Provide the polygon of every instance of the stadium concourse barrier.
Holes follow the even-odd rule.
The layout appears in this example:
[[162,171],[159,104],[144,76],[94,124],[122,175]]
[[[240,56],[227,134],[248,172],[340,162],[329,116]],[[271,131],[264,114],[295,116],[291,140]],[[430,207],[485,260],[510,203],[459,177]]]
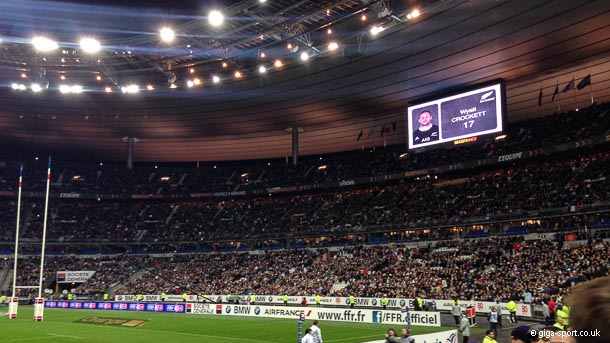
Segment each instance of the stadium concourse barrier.
[[378,310],[347,308],[329,308],[285,306],[271,305],[271,306],[224,304],[196,303],[188,304],[187,313],[198,314],[207,314],[272,318],[279,318],[288,319],[290,318],[299,319],[302,314],[306,319],[315,320],[349,322],[364,323],[397,324],[406,325],[439,327],[441,326],[441,319],[440,312],[432,311],[411,311],[405,312],[394,310]]
[[[464,310],[468,307],[473,307],[477,313],[490,313],[492,306],[497,307],[498,303],[486,301],[473,301],[459,300],[460,307]],[[414,299],[402,298],[388,298],[387,309],[403,309],[408,308],[413,309],[413,305]],[[453,303],[452,299],[423,299],[423,303],[430,303],[433,309],[440,311],[451,311]],[[321,297],[320,300],[321,305],[330,307],[345,306],[349,306],[349,297]],[[206,299],[219,303],[224,303],[235,302],[232,300],[228,302],[225,295],[206,295],[205,297],[194,295],[188,295],[187,302],[202,302]],[[355,306],[359,308],[381,308],[380,298],[373,298],[357,297],[355,300]],[[284,304],[283,296],[271,295],[257,295],[257,300],[256,305],[265,305]],[[516,316],[532,318],[532,309],[530,304],[518,304]],[[114,301],[128,301],[133,302],[137,301],[136,295],[115,295]],[[303,296],[289,296],[287,303],[293,306],[300,306]],[[160,302],[162,298],[158,295],[143,295],[143,302]],[[182,295],[167,295],[166,302],[182,302]],[[307,303],[311,306],[315,305],[315,296],[306,297]],[[244,304],[249,302],[249,296],[240,296],[240,303]],[[504,313],[508,313],[506,307],[507,303],[501,301],[499,305],[502,309]]]
[[441,319],[440,312],[430,311],[411,311],[403,312],[395,310],[383,310],[324,308],[308,307],[243,305],[229,304],[197,303],[170,304],[162,303],[120,302],[59,301],[45,301],[44,308],[108,310],[131,311],[184,313],[207,315],[246,316],[268,318],[299,319],[302,314],[306,319],[332,321],[365,323],[394,324],[437,327],[441,327]]
[[[458,337],[457,330],[453,329],[455,330],[450,330],[433,333],[429,334],[413,335],[412,336],[417,343],[426,343],[428,342],[433,343],[437,342],[450,343],[458,343]],[[388,342],[384,339],[380,340],[370,341],[363,343],[384,343]]]

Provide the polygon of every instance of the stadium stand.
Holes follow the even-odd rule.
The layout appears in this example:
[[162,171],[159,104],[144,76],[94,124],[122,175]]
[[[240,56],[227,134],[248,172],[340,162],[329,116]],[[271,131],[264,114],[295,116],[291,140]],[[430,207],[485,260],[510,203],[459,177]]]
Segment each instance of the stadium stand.
[[[608,134],[609,106],[603,103],[575,113],[564,113],[514,125],[507,140],[447,150],[435,150],[399,159],[397,147],[306,160],[298,168],[282,163],[271,166],[260,162],[215,166],[139,166],[131,170],[110,163],[57,162],[50,192],[54,193],[49,214],[48,241],[45,286],[52,287],[54,271],[84,268],[97,271],[95,278],[77,288],[79,295],[97,294],[119,286],[117,292],[158,293],[179,286],[201,294],[287,293],[375,296],[384,293],[400,296],[413,296],[416,290],[435,297],[488,300],[496,296],[506,299],[531,287],[536,297],[562,293],[574,282],[606,274],[609,268],[604,254],[608,249],[610,196],[608,143],[588,144],[584,149],[554,150],[503,163],[482,163],[480,167],[440,169],[445,165],[458,165],[464,161],[488,161],[490,157],[560,146],[568,141]],[[26,162],[24,189],[27,193],[22,207],[21,254],[34,256],[40,249],[43,202],[44,162]],[[0,253],[7,255],[13,253],[16,178],[17,161],[6,158],[0,164],[1,210]],[[35,283],[40,260],[31,256],[19,261],[19,284]],[[366,175],[370,182],[339,187],[286,188],[287,192],[267,194],[274,187],[303,186],[356,179]],[[558,234],[552,239],[527,240],[522,251],[515,251],[512,245],[523,242],[526,234],[548,232]],[[545,281],[524,282],[532,270],[546,270]],[[228,192],[226,196],[182,197],[191,193]],[[422,171],[402,178],[384,178],[389,174]],[[406,247],[413,242],[430,242],[416,249]],[[137,280],[126,281],[135,271],[144,271]],[[252,250],[266,251],[261,255],[241,254]],[[565,243],[573,239],[583,242],[579,247]],[[332,294],[335,284],[346,286]],[[157,276],[173,274],[171,281]],[[4,262],[3,271],[13,267]]]

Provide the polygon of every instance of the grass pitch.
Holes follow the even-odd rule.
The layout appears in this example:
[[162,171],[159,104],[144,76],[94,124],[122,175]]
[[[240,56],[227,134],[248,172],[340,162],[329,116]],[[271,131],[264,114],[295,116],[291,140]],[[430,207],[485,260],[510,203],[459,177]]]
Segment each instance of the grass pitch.
[[[33,342],[64,343],[80,342],[99,343],[217,343],[243,342],[256,343],[296,343],[298,319],[272,319],[266,318],[143,312],[60,309],[45,309],[43,322],[33,322],[33,306],[20,306],[17,319],[11,320],[6,317],[0,318],[0,342],[5,343]],[[382,339],[388,327],[401,328],[397,325],[351,323],[320,321],[320,326],[325,343],[357,343]],[[85,323],[81,321],[87,317],[110,318],[132,320],[132,325],[144,322],[142,326],[127,326]],[[413,327],[413,334],[423,334],[446,330],[450,328]],[[306,328],[312,325],[312,320],[306,320],[302,326]]]

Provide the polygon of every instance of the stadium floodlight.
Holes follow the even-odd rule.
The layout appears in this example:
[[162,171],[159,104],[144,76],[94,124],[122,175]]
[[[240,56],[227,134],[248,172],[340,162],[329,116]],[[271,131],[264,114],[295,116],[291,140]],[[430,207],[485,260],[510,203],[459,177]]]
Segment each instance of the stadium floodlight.
[[58,48],[58,43],[48,38],[44,37],[37,36],[32,39],[31,42],[35,49],[42,52],[50,51],[54,50]]
[[337,50],[339,47],[338,43],[334,42],[330,42],[328,45],[328,49],[331,51]]
[[258,70],[260,74],[262,74],[266,73],[267,69],[265,66],[259,66]]
[[188,80],[186,83],[188,88],[190,88],[194,87],[194,82],[192,80]]
[[11,87],[13,88],[11,89],[23,91],[27,89],[27,88],[24,84],[12,83]]
[[138,85],[132,85],[134,84],[126,86],[121,87],[121,89],[122,93],[127,94],[134,94],[139,93],[140,89]]
[[220,77],[215,75],[212,77],[213,83],[219,83],[220,81]]
[[209,12],[208,16],[208,20],[211,25],[217,27],[215,26],[219,26],[223,23],[224,19],[224,16],[220,11],[216,10],[213,10]]
[[35,93],[40,92],[42,91],[42,87],[41,85],[37,83],[33,83],[32,85],[31,83],[31,90]]
[[421,14],[419,10],[418,9],[414,9],[414,10],[407,14],[407,19],[411,19],[419,17]]
[[83,92],[83,87],[79,85],[67,86],[69,85],[62,85],[59,87],[59,91],[63,94],[68,94],[72,93],[73,94],[78,94]]
[[160,31],[160,36],[162,41],[168,43],[173,41],[175,37],[175,33],[174,32],[171,28],[167,27],[163,27]]
[[381,26],[376,26],[378,25],[374,26],[370,29],[371,36],[375,36],[386,29]]
[[100,42],[97,40],[93,38],[84,38],[80,40],[80,45],[84,52],[89,53],[94,53],[98,52],[101,48]]
[[309,56],[310,57],[308,53],[307,52],[303,52],[300,55],[300,59],[303,61],[305,61],[309,60]]

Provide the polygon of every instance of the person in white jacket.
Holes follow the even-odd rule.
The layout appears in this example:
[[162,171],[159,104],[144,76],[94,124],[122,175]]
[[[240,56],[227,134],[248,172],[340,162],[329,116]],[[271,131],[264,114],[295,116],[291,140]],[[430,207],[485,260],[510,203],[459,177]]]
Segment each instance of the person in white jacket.
[[467,317],[464,313],[462,313],[461,318],[459,330],[461,333],[463,338],[462,341],[463,343],[467,343],[469,342],[470,332],[470,325],[469,321]]
[[306,332],[304,336],[301,339],[301,343],[314,343],[313,337],[311,334],[312,330],[311,328],[307,328],[305,332]]
[[460,324],[461,312],[461,308],[457,299],[456,299],[454,300],[453,300],[451,312],[455,320],[455,324],[458,328]]
[[313,325],[311,327],[311,334],[313,338],[313,343],[323,343],[320,327],[319,329],[318,324],[318,320],[314,320],[313,323]]

